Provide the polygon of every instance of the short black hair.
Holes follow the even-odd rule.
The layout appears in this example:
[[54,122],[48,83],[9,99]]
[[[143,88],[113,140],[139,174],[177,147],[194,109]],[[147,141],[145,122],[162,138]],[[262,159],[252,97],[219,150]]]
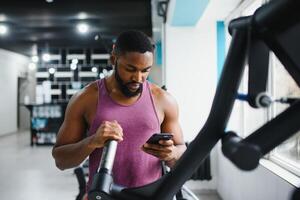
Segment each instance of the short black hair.
[[125,31],[120,34],[117,38],[116,42],[115,43],[114,53],[117,55],[121,55],[127,52],[135,52],[144,53],[148,51],[151,52],[153,52],[154,48],[154,46],[147,35],[144,33],[140,31],[134,30],[128,30],[130,31]]

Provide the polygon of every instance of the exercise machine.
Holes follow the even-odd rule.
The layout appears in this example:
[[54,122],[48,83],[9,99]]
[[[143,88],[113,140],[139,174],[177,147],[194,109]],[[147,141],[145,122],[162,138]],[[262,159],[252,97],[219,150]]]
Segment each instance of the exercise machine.
[[[239,168],[243,170],[253,170],[258,166],[260,158],[297,132],[300,128],[300,101],[296,99],[286,110],[273,119],[269,121],[245,138],[240,138],[236,133],[225,131],[235,100],[240,99],[248,101],[251,106],[256,108],[268,106],[273,101],[265,95],[269,51],[273,51],[299,87],[300,85],[300,11],[300,0],[274,0],[260,8],[251,16],[243,17],[230,21],[229,28],[232,39],[215,95],[210,113],[204,126],[171,171],[152,183],[138,188],[125,188],[113,183],[112,169],[117,146],[117,141],[109,141],[104,148],[98,170],[94,178],[89,194],[89,200],[171,200],[177,192],[201,164],[219,140],[222,140],[222,150],[225,156]],[[237,93],[245,66],[247,60],[249,65],[249,90],[245,96]],[[299,196],[299,188],[293,196],[294,200]]]

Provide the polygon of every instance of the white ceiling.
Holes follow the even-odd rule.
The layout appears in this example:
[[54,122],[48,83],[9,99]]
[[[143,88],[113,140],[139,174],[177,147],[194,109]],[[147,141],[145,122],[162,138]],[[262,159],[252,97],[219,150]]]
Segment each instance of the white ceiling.
[[[204,14],[200,20],[225,20],[228,15],[240,4],[244,1],[252,1],[250,0],[210,0]],[[160,41],[161,39],[161,30],[163,21],[162,17],[157,16],[157,2],[161,0],[152,0],[152,11],[153,37],[154,41]],[[170,0],[169,5],[168,14],[168,18],[172,17],[172,9],[174,9],[174,6],[176,2],[176,0]]]
[[205,12],[205,16],[203,16],[207,19],[208,18],[216,20],[225,20],[227,16],[245,0],[210,0],[210,1]]

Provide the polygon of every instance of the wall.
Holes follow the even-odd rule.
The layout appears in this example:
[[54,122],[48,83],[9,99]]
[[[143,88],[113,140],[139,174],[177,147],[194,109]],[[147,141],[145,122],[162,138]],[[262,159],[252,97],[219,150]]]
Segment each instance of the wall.
[[[185,133],[185,139],[191,141],[196,135],[205,122],[210,109],[216,85],[216,52],[215,47],[216,43],[215,38],[215,23],[209,23],[202,26],[199,28],[179,28],[167,26],[167,37],[166,46],[167,50],[166,55],[166,83],[168,90],[176,99],[179,105],[180,111],[180,122]],[[201,28],[205,28],[207,31],[201,31]]]
[[[209,112],[216,86],[217,79],[216,54],[216,21],[200,21],[196,27],[172,27],[167,24],[166,29],[166,85],[169,91],[176,99],[179,106],[180,116],[179,120],[183,130],[185,141],[192,141],[206,121]],[[203,181],[196,184],[198,189],[216,189],[216,158],[215,151],[213,151],[211,163],[213,180],[211,181]]]
[[289,200],[294,187],[290,184],[272,172],[261,165],[253,171],[249,172],[245,172],[238,169],[228,160],[222,155],[222,152],[218,151],[219,154],[218,165],[219,174],[218,179],[218,192],[223,200],[268,200]]
[[1,90],[0,105],[1,114],[0,117],[0,136],[6,134],[11,133],[17,131],[17,104],[18,84],[17,86],[18,80],[18,76],[25,76],[26,74],[27,67],[29,60],[27,57],[8,51],[0,49],[0,65],[1,69],[0,78],[0,92]]

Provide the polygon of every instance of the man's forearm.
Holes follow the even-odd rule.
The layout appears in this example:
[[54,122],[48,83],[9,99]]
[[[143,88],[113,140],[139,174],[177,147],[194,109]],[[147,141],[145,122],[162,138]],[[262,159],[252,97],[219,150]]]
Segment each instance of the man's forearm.
[[166,165],[171,168],[174,167],[174,166],[176,163],[180,158],[185,151],[186,149],[186,145],[182,144],[184,145],[177,145],[175,146],[176,150],[175,154],[174,159],[171,160],[166,162]]
[[53,148],[52,154],[55,160],[56,166],[60,169],[62,170],[78,166],[84,159],[92,153],[95,149],[89,145],[92,138],[88,137],[76,143],[63,145],[56,147]]

